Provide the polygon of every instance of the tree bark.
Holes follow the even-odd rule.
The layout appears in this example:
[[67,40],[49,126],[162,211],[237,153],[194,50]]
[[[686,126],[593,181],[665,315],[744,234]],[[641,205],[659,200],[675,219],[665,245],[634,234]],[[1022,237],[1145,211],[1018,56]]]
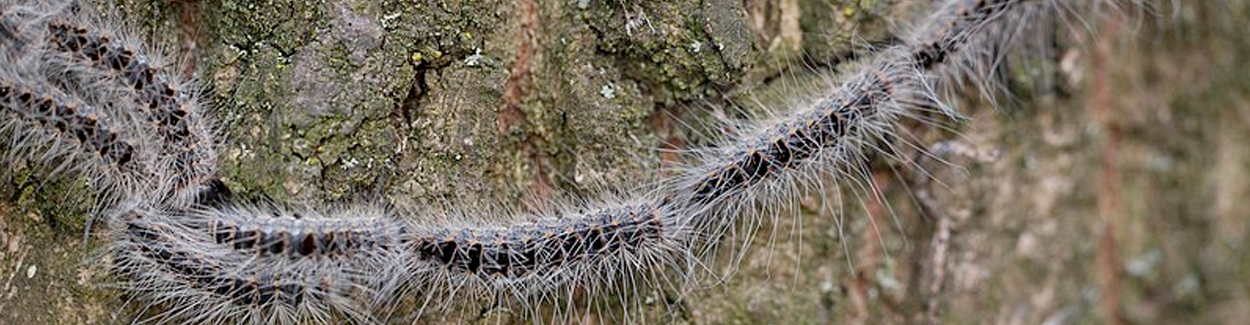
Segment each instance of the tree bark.
[[[696,0],[644,1],[593,0],[381,1],[176,1],[120,0],[104,3],[138,35],[182,60],[178,68],[200,80],[220,127],[222,178],[244,198],[303,204],[374,204],[392,206],[418,220],[436,212],[540,211],[560,202],[593,200],[671,175],[665,169],[685,158],[671,152],[713,145],[725,120],[758,117],[815,96],[856,57],[872,56],[866,45],[887,43],[928,8],[928,1]],[[1141,27],[1113,38],[1108,66],[1091,65],[1088,30],[1060,23],[1026,43],[1046,45],[1010,59],[1012,97],[995,108],[969,93],[959,102],[970,120],[954,124],[956,133],[919,126],[913,135],[925,144],[954,139],[1003,153],[991,163],[951,157],[963,170],[930,161],[937,214],[949,219],[948,240],[930,241],[936,222],[923,216],[899,173],[912,172],[900,164],[878,163],[883,203],[867,193],[830,186],[792,199],[798,204],[776,212],[758,232],[732,243],[714,267],[738,266],[732,276],[681,296],[661,291],[637,313],[649,323],[897,323],[922,321],[931,302],[948,323],[1107,322],[1099,298],[1119,296],[1120,319],[1133,323],[1228,322],[1250,318],[1247,205],[1250,146],[1239,136],[1250,131],[1249,78],[1250,41],[1241,35],[1250,13],[1246,1],[1205,2],[1172,8],[1169,1],[1157,1],[1165,14],[1131,18]],[[129,323],[141,306],[128,305],[124,291],[103,285],[111,281],[99,238],[82,238],[92,205],[81,180],[48,180],[19,169],[0,189],[0,323]],[[1095,71],[1110,73],[1110,117],[1096,123],[1084,109]],[[1111,218],[1098,218],[1099,174],[1107,165],[1119,168],[1119,211]],[[1113,229],[1120,268],[1098,264],[1100,229]],[[945,242],[939,289],[932,295],[931,243]],[[1116,162],[1103,162],[1107,124],[1118,130]],[[508,312],[449,316],[451,321],[494,322]],[[1120,281],[1118,296],[1099,292],[1099,281]],[[741,263],[728,260],[745,249]]]

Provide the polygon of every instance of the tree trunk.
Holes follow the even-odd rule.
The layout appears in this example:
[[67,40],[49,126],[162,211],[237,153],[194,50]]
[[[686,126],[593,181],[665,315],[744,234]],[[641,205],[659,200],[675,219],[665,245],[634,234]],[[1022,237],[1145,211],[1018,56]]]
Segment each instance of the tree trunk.
[[[926,11],[930,1],[692,0],[650,1],[591,0],[383,1],[176,1],[122,0],[106,4],[139,36],[164,49],[203,85],[220,126],[222,177],[243,198],[312,205],[385,204],[419,221],[439,211],[485,213],[546,211],[557,205],[628,194],[642,183],[662,181],[685,156],[671,152],[713,145],[726,120],[760,117],[814,97],[856,57],[872,56],[868,44],[885,44]],[[1026,35],[1029,54],[1012,56],[1006,85],[1013,93],[994,108],[975,92],[957,102],[970,119],[951,124],[957,133],[926,127],[909,128],[924,145],[947,140],[1002,152],[986,163],[955,155],[947,159],[965,170],[927,160],[935,209],[922,217],[908,167],[879,156],[874,176],[885,202],[851,187],[807,192],[772,218],[747,222],[759,232],[731,243],[713,268],[736,265],[739,270],[720,283],[706,275],[683,295],[659,291],[631,320],[671,323],[901,323],[935,318],[952,323],[1233,322],[1250,318],[1249,208],[1240,200],[1250,191],[1250,146],[1241,136],[1250,132],[1249,42],[1243,34],[1250,12],[1247,1],[1184,3],[1156,1],[1160,14],[1129,18],[1114,37],[1092,32],[1081,22],[1059,21],[1051,29]],[[99,238],[82,239],[92,202],[81,180],[48,180],[20,171],[3,183],[0,215],[0,323],[125,323],[140,313],[111,280]],[[495,322],[508,311],[424,316],[430,320]]]

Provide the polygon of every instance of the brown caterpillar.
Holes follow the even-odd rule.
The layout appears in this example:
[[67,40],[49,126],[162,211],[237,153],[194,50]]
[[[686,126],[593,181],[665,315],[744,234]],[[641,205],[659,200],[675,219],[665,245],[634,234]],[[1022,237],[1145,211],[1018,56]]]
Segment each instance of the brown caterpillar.
[[187,82],[176,80],[177,76],[167,73],[137,46],[127,44],[111,33],[95,29],[88,25],[73,24],[60,18],[47,22],[47,43],[52,51],[48,55],[51,62],[65,67],[65,73],[77,79],[115,79],[115,85],[126,87],[122,93],[132,93],[133,100],[141,110],[147,122],[152,124],[162,144],[162,154],[171,157],[173,197],[184,201],[194,198],[216,175],[216,149],[208,119],[203,116],[200,101]]
[[[122,286],[141,295],[147,303],[160,306],[167,310],[151,316],[151,321],[179,320],[201,322],[245,321],[255,323],[329,322],[334,319],[353,319],[363,322],[375,321],[371,312],[375,300],[388,297],[393,284],[372,282],[386,274],[398,274],[399,270],[384,269],[385,254],[376,252],[358,252],[351,260],[297,261],[262,259],[236,253],[233,247],[213,245],[212,240],[203,230],[168,221],[171,217],[154,213],[150,210],[134,210],[113,222],[113,269],[129,279]],[[181,216],[178,221],[192,220],[194,216]]]
[[[0,104],[4,118],[0,125],[0,131],[19,140],[10,142],[8,160],[20,157],[52,167],[54,173],[69,171],[88,174],[94,185],[104,190],[108,202],[152,187],[151,178],[155,158],[150,156],[141,145],[146,139],[139,137],[131,130],[127,130],[112,123],[108,116],[94,107],[78,101],[31,77],[23,77],[0,79]],[[21,71],[4,71],[7,76],[21,76]]]

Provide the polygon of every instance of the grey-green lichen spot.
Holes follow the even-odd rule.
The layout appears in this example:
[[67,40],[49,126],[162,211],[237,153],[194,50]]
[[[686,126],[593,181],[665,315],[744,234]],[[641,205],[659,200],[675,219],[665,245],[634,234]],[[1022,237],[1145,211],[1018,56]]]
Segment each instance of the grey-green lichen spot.
[[738,3],[730,1],[660,1],[636,3],[607,1],[598,2],[578,13],[594,34],[596,50],[617,60],[624,77],[637,82],[646,95],[662,107],[670,107],[682,102],[693,101],[715,94],[719,90],[734,85],[751,60],[743,60],[754,56],[748,51],[752,40],[744,38],[749,32],[742,20],[743,11]]
[[[377,175],[391,172],[385,168],[371,168],[388,161],[395,146],[395,136],[387,121],[396,99],[408,85],[407,80],[398,76],[410,74],[411,68],[400,54],[407,51],[385,48],[385,32],[377,16],[357,12],[344,3],[289,4],[295,7],[247,4],[221,6],[222,22],[241,22],[219,35],[217,72],[215,88],[230,91],[218,93],[223,125],[229,130],[223,150],[226,179],[242,188],[279,199],[341,198],[356,188],[370,186]],[[261,26],[246,25],[258,16],[290,16],[282,21],[292,23]],[[267,35],[286,35],[270,40]]]

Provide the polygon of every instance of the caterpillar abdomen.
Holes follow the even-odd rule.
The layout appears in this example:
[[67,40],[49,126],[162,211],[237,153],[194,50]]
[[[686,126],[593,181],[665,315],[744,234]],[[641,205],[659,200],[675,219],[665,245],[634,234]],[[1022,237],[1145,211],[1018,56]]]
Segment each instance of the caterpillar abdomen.
[[440,265],[450,272],[490,279],[497,277],[518,279],[533,275],[541,277],[561,268],[577,268],[579,263],[592,263],[596,260],[653,249],[662,249],[666,242],[671,242],[665,219],[675,218],[659,205],[643,203],[602,209],[566,219],[551,219],[494,229],[452,228],[421,230],[411,240],[410,246],[418,253],[417,260],[425,263]]
[[742,191],[761,182],[786,177],[796,169],[809,166],[812,159],[818,159],[832,150],[834,160],[854,149],[848,146],[872,144],[857,142],[867,138],[882,137],[888,132],[886,128],[871,129],[869,124],[881,124],[894,118],[881,111],[898,104],[887,102],[893,99],[893,90],[902,78],[896,76],[899,70],[883,66],[871,73],[865,73],[849,82],[845,88],[852,91],[836,94],[815,103],[810,110],[795,113],[790,119],[780,121],[743,142],[744,148],[735,148],[721,161],[712,161],[707,165],[722,164],[708,172],[704,178],[697,181],[693,189],[693,201],[706,204],[735,191]]
[[[128,283],[158,302],[169,300],[192,306],[214,306],[236,312],[214,314],[213,319],[249,319],[273,313],[294,315],[283,320],[307,319],[310,315],[337,315],[364,320],[381,301],[392,301],[402,285],[417,288],[427,294],[464,290],[467,294],[492,296],[506,290],[518,295],[544,297],[568,288],[599,287],[616,277],[645,275],[637,285],[646,286],[661,269],[679,267],[684,255],[681,249],[692,234],[674,220],[684,219],[662,203],[640,201],[548,219],[496,227],[418,226],[414,220],[401,220],[376,211],[350,209],[327,214],[249,207],[224,208],[183,215],[173,212],[136,212],[117,228],[127,229],[116,236],[120,272],[129,276]],[[171,319],[194,319],[188,313]],[[603,286],[603,290],[623,290]]]
[[[115,270],[126,277],[125,286],[146,294],[151,303],[164,305],[171,310],[169,315],[157,316],[156,320],[280,322],[326,322],[331,319],[342,318],[370,321],[374,316],[372,310],[393,295],[403,271],[401,253],[379,247],[385,239],[361,236],[333,241],[327,233],[313,233],[303,237],[302,227],[281,218],[274,218],[275,223],[268,225],[263,222],[229,225],[201,218],[199,214],[181,215],[177,212],[137,209],[114,224],[114,239]],[[300,251],[308,246],[292,241],[295,236],[327,244],[324,250]],[[249,213],[259,210],[241,208],[231,212],[241,218],[253,217],[268,218]],[[397,238],[395,229],[384,227],[395,223],[386,223],[378,233],[391,229],[392,239]],[[341,249],[327,249],[333,244],[342,244]],[[358,220],[380,219],[376,216]],[[203,225],[217,225],[211,230]]]
[[92,107],[73,101],[61,94],[39,89],[44,87],[33,88],[27,85],[18,83],[1,83],[0,88],[0,99],[11,113],[18,116],[29,125],[48,129],[66,138],[73,139],[100,157],[120,167],[128,166],[134,157],[135,149],[131,143],[119,136],[108,123],[100,120],[100,114]]
[[249,214],[220,213],[215,216],[231,216],[231,219],[210,219],[208,230],[216,244],[227,246],[242,253],[250,253],[265,257],[309,258],[319,256],[348,259],[360,254],[375,250],[390,251],[400,246],[401,229],[394,220],[378,218],[360,218],[342,219],[316,218],[310,219],[299,214],[271,216],[257,216]]
[[[130,45],[121,41],[119,37],[88,25],[74,24],[62,19],[53,19],[46,24],[49,49],[48,60],[63,67],[66,73],[77,79],[113,79],[116,86],[125,87],[123,93],[130,93],[134,102],[143,114],[146,123],[150,123],[161,141],[162,152],[171,158],[172,197],[182,200],[192,199],[205,183],[211,181],[216,171],[216,153],[208,120],[202,114],[199,102],[187,85],[165,71],[137,45]],[[78,83],[93,84],[91,80],[83,80]]]

